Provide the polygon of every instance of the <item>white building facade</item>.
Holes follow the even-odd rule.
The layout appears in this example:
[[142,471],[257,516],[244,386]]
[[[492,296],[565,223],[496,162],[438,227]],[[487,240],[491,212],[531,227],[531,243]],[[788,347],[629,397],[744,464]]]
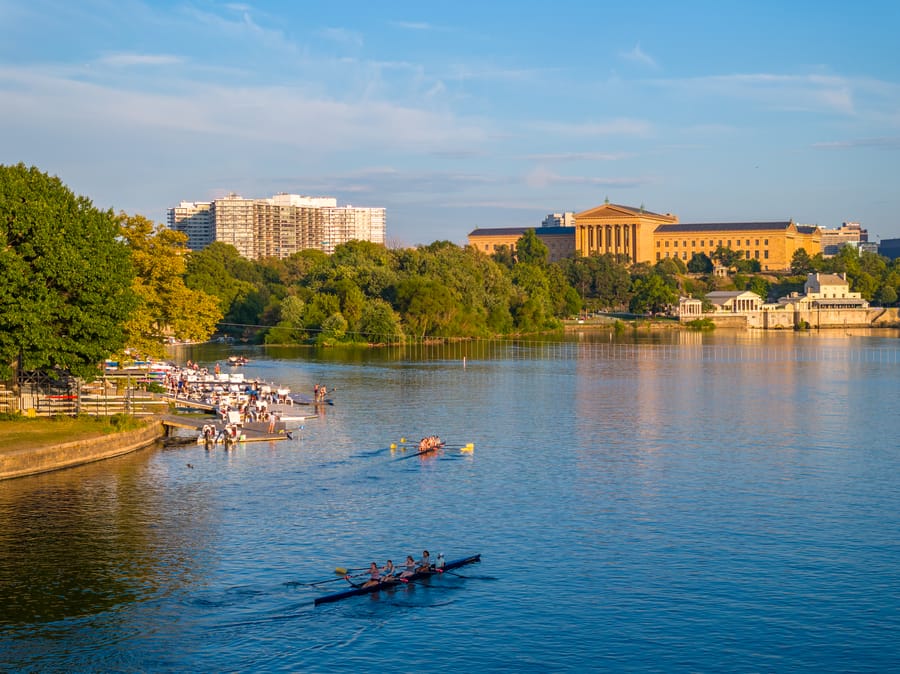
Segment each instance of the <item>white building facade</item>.
[[192,250],[201,250],[217,240],[234,246],[247,259],[286,258],[301,250],[315,249],[331,254],[337,246],[352,240],[362,240],[384,244],[386,237],[386,209],[338,205],[334,197],[312,197],[293,194],[280,194],[264,199],[246,199],[235,193],[211,202],[183,202],[178,206],[167,210],[168,227],[188,234],[188,247]]

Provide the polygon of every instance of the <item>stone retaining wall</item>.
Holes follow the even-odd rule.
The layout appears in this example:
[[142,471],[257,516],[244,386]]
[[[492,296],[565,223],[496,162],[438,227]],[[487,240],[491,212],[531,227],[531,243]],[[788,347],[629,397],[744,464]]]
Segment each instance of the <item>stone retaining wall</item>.
[[0,454],[0,480],[26,476],[72,467],[121,455],[138,450],[151,445],[165,436],[164,424],[157,420],[151,420],[145,428],[44,447],[19,450]]

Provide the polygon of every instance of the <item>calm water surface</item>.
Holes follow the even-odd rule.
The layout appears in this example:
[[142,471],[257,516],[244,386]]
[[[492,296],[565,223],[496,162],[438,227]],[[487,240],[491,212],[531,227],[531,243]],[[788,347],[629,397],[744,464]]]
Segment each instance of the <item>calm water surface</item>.
[[[335,403],[289,441],[208,452],[197,446],[158,448],[68,471],[0,483],[0,670],[33,671],[605,671],[897,671],[900,654],[900,464],[896,416],[900,379],[896,336],[678,335],[626,346],[584,336],[579,343],[525,345],[499,355],[469,346],[430,351],[358,353],[247,350],[253,362],[242,371],[309,392],[317,381],[333,387]],[[347,587],[342,579],[313,588],[306,582],[337,579],[332,569],[418,555],[426,547],[451,559],[481,552],[484,561],[424,585],[313,607],[314,597]],[[448,450],[438,457],[408,458],[388,445],[435,432],[454,445],[476,444],[471,456]],[[230,352],[210,346],[179,353],[211,364]]]

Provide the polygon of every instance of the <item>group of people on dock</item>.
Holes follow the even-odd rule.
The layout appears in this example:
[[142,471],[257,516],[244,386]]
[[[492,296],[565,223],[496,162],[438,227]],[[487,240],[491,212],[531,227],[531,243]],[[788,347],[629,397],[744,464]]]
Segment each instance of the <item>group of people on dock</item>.
[[[424,550],[421,560],[415,561],[412,555],[407,555],[405,564],[400,573],[389,558],[384,567],[379,568],[375,561],[371,562],[368,572],[370,578],[361,586],[365,588],[400,579],[400,583],[418,573],[442,572],[444,565],[443,553],[439,553],[436,561],[432,563],[428,550]],[[349,581],[351,575],[347,574],[345,578]]]
[[418,446],[418,451],[421,453],[428,452],[443,447],[444,444],[438,435],[431,435],[421,439]]

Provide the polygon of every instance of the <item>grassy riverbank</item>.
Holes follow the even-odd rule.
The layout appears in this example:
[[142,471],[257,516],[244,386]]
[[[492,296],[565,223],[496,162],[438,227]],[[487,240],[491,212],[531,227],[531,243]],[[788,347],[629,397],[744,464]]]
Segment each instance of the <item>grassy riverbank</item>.
[[15,417],[0,419],[0,452],[33,448],[35,449],[77,440],[85,440],[142,427],[145,422],[129,417],[115,416],[106,418],[86,417],[76,417],[34,418],[30,419]]

